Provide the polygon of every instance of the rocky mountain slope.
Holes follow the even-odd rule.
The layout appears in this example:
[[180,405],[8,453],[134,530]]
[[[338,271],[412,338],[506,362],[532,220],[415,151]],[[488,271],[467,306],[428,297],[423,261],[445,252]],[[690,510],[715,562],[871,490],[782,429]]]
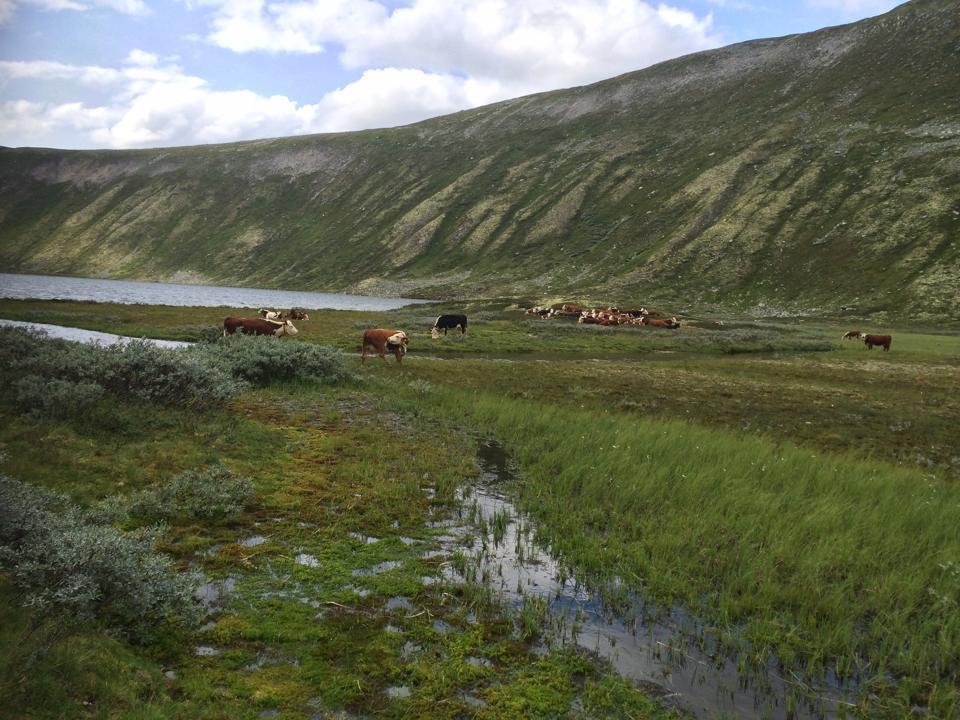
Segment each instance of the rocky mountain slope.
[[802,35],[749,42],[685,57],[589,86],[535,95],[394,129],[145,151],[0,150],[0,266],[11,271],[150,279],[187,279],[214,283],[447,298],[505,295],[718,304],[737,309],[831,312],[853,306],[857,311],[956,317],[960,288],[960,8],[955,0],[915,0],[879,18]]

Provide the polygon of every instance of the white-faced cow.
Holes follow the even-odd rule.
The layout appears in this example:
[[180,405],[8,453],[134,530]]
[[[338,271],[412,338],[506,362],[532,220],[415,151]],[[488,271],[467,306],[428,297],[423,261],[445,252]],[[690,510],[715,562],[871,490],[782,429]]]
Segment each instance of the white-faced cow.
[[390,351],[395,357],[398,364],[400,364],[402,356],[406,354],[409,340],[405,332],[392,329],[368,329],[363,334],[361,352],[361,362],[364,363],[368,352],[377,354],[386,362],[385,354]]
[[845,333],[842,337],[842,339],[847,340],[857,340],[862,339],[865,334],[858,330],[850,330]]
[[299,330],[288,320],[284,321],[270,320],[258,318],[226,317],[223,324],[223,336],[231,335],[239,331],[242,334],[249,334],[280,337],[284,335],[296,335]]
[[287,316],[293,320],[309,320],[309,316],[305,310],[301,308],[291,308]]
[[436,320],[431,329],[431,334],[433,338],[438,338],[441,330],[445,336],[448,330],[460,327],[461,335],[465,334],[467,326],[467,316],[462,314],[442,314]]

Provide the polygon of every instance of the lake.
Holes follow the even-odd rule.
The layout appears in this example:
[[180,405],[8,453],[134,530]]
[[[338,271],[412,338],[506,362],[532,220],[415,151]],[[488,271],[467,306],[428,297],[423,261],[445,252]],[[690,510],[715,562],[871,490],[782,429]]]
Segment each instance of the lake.
[[379,311],[395,309],[406,305],[430,302],[425,300],[406,298],[391,298],[342,294],[166,283],[0,273],[0,297],[16,299],[54,299],[111,303],[182,306],[273,308],[284,309],[292,308]]

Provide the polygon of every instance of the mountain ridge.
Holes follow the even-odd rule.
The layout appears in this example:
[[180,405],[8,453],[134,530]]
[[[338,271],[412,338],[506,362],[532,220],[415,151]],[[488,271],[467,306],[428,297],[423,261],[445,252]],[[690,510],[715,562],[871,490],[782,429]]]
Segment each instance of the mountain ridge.
[[915,0],[879,17],[809,33],[747,42],[677,58],[594,84],[514,99],[397,128],[155,150],[81,151],[0,148],[0,261],[8,270],[161,280],[185,274],[210,283],[446,298],[571,296],[705,304],[755,311],[815,312],[855,306],[859,311],[955,317],[960,276],[960,12],[948,0]]

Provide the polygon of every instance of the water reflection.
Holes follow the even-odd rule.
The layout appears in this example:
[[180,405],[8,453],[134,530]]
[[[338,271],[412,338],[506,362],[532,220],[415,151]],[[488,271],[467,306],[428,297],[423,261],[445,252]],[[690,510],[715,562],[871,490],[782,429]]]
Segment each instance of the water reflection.
[[641,683],[657,685],[687,711],[700,718],[728,717],[765,719],[822,718],[842,717],[850,708],[855,686],[842,686],[830,675],[817,687],[784,677],[774,658],[764,667],[745,674],[738,669],[737,658],[728,656],[711,637],[702,622],[678,606],[665,611],[647,606],[639,595],[627,593],[631,610],[615,613],[596,590],[585,585],[538,542],[534,520],[520,512],[499,488],[513,476],[509,458],[496,443],[483,444],[478,457],[482,473],[478,484],[469,490],[463,504],[471,526],[451,526],[445,547],[453,554],[468,536],[475,538],[464,560],[445,565],[446,576],[459,581],[465,579],[488,584],[507,605],[542,615],[552,643],[577,645],[608,659],[618,673]]

